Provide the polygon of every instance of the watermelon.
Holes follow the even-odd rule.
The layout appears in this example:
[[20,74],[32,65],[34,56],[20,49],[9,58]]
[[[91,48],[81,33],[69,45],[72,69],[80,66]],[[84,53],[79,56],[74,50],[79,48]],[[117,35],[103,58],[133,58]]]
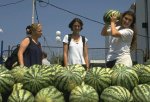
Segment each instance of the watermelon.
[[2,102],[2,97],[0,93],[0,102]]
[[98,94],[95,89],[91,86],[84,84],[81,85],[76,87],[72,90],[69,98],[69,102],[99,102],[99,98]]
[[54,82],[52,82],[56,80],[54,80],[54,76],[55,76],[57,72],[61,71],[63,68],[61,65],[57,64],[52,64],[48,66],[46,65],[42,65],[42,72],[49,75],[50,83],[52,86]]
[[19,90],[22,89],[23,85],[22,83],[15,83],[13,86],[13,91]]
[[25,73],[22,81],[23,85],[23,88],[31,92],[35,95],[37,92],[43,88],[47,87],[47,85],[48,87],[50,83],[49,80],[49,74],[46,73],[42,70],[40,65],[33,65],[33,67],[32,65],[26,73]]
[[138,77],[141,73],[141,69],[142,69],[147,66],[143,65],[144,64],[136,64],[134,65],[133,65],[132,69],[135,70],[138,75]]
[[104,13],[103,20],[106,24],[110,24],[110,18],[112,14],[115,14],[118,20],[120,19],[120,15],[121,15],[119,11],[117,10],[111,10],[113,9],[109,10],[108,11]]
[[122,86],[126,88],[130,91],[132,91],[133,88],[138,85],[139,81],[139,80],[138,76],[136,72],[130,68],[122,64],[118,64],[114,66],[113,69],[114,70],[112,74],[112,78],[111,76],[112,80],[112,85]]
[[34,97],[31,92],[28,91],[23,89],[19,89],[21,90],[16,90],[11,93],[11,94],[8,98],[8,102],[34,102]]
[[5,93],[12,90],[13,86],[15,81],[13,76],[11,75],[10,71],[3,66],[0,66],[0,93]]
[[135,102],[150,102],[150,85],[146,84],[141,84],[137,86],[133,89],[132,93],[134,101]]
[[139,79],[139,84],[149,84],[150,86],[150,65],[137,64],[133,66],[133,70],[135,70],[138,75]]
[[49,79],[49,85],[53,85],[55,73],[55,69],[53,69],[51,65],[47,66],[49,65],[41,65],[41,69],[40,67],[42,73],[45,75],[50,76],[48,77]]
[[55,83],[54,81],[56,88],[57,88],[62,91],[69,92],[75,87],[79,85],[81,85],[82,81],[83,81],[82,78],[82,69],[79,68],[81,67],[75,67],[79,65],[71,65],[66,67],[65,67],[55,75]]
[[97,91],[100,95],[103,90],[111,85],[111,74],[109,74],[108,70],[104,69],[106,68],[96,67],[94,67],[87,72],[84,80],[85,84],[92,86],[94,89],[95,87],[96,92]]
[[47,87],[42,89],[36,94],[35,98],[35,102],[65,102],[64,97],[62,92],[61,92],[53,86],[49,86]]
[[82,76],[85,72],[85,69],[82,65],[78,64],[72,64],[74,65],[69,65],[66,67],[64,68],[70,68],[68,69],[73,70],[81,74]]
[[22,80],[24,76],[24,75],[28,69],[28,68],[24,66],[24,67],[17,66],[15,67],[11,70],[10,70],[12,75],[14,76],[16,84],[17,83],[22,82]]
[[139,79],[139,83],[142,84],[149,84],[150,86],[150,65],[148,65],[146,66],[140,70]]
[[70,65],[66,66],[68,67],[72,70],[76,71],[81,75],[82,79],[84,79],[86,72],[85,68],[81,65],[79,64],[72,64],[74,65]]
[[52,64],[50,65],[53,69],[58,70],[56,72],[62,69],[64,67],[58,64]]
[[114,71],[110,68],[109,68],[105,67],[107,68],[102,68],[102,70],[103,70],[109,74],[111,75],[113,72]]
[[133,102],[133,97],[129,91],[125,88],[121,86],[111,86],[105,89],[104,90],[100,96],[100,98],[102,101],[103,102]]

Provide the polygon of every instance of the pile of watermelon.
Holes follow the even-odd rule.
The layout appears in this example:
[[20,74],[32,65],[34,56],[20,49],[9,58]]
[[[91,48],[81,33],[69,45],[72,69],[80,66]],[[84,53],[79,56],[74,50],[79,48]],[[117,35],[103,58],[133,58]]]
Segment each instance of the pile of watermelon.
[[6,69],[3,65],[0,65],[0,102],[150,102],[150,65],[137,64],[130,68],[125,66],[121,64],[115,65],[111,70],[110,68],[94,67],[90,68],[90,70],[86,71],[83,66],[79,65],[70,65],[66,67],[61,67],[63,66],[56,64],[46,66],[48,65],[34,65],[28,68],[24,67],[16,66],[10,70]]

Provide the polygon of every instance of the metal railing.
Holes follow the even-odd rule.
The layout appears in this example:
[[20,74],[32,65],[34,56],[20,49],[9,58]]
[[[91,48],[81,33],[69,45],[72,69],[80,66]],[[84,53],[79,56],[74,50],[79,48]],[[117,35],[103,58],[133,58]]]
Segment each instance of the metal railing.
[[[49,59],[51,63],[60,63],[63,57],[62,58],[63,54],[63,47],[53,46],[42,46],[43,51],[45,51],[46,52],[48,56],[48,61]],[[88,48],[89,60],[105,60],[106,58],[106,56],[108,48]],[[141,49],[136,49],[135,51],[131,52],[133,62],[135,63],[139,63],[143,64],[145,60],[144,51]],[[17,46],[12,46],[11,49],[5,50],[3,51],[3,55],[7,57],[10,56],[10,55],[12,52],[16,47]]]

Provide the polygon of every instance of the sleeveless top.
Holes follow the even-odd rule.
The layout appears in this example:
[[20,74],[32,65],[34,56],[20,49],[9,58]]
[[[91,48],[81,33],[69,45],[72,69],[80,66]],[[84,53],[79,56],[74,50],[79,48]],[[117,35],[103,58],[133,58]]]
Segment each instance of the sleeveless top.
[[23,55],[24,61],[24,65],[27,67],[29,67],[35,64],[43,65],[42,64],[42,51],[40,42],[37,44],[32,41],[32,37],[31,39],[29,36],[30,42],[26,50]]

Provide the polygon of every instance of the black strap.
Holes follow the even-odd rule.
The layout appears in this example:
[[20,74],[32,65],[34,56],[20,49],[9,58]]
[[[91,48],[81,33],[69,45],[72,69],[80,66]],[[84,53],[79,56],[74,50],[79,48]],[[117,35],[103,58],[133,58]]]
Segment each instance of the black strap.
[[[32,39],[31,37],[26,37],[29,38],[29,42],[30,40],[29,44],[31,43]],[[28,46],[29,46],[30,45],[28,45]]]
[[68,49],[70,44],[70,43],[72,35],[73,34],[68,34]]
[[83,48],[85,45],[85,36],[82,36]]

